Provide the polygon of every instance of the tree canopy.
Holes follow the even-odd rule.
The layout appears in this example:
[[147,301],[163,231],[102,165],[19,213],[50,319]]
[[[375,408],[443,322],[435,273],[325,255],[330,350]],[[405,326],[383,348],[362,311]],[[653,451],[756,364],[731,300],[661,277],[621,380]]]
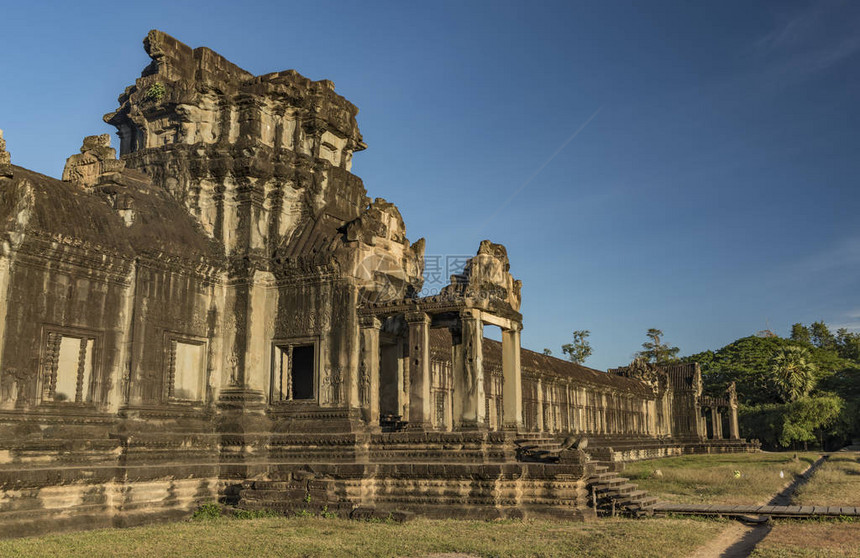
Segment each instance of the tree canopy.
[[657,364],[663,364],[677,360],[676,356],[679,352],[679,348],[668,345],[662,341],[664,334],[661,330],[654,328],[650,328],[646,334],[649,340],[642,344],[643,350],[636,354],[637,356],[643,358],[648,362],[653,362]]
[[808,326],[798,323],[792,326],[789,339],[776,336],[751,336],[739,339],[721,348],[683,357],[683,361],[700,362],[705,390],[712,393],[722,393],[730,382],[735,381],[741,406],[740,421],[744,437],[760,439],[766,446],[779,447],[816,441],[836,446],[860,435],[860,346],[860,335],[840,329],[834,333],[820,320]]
[[578,330],[573,332],[573,342],[562,345],[562,352],[567,355],[570,361],[581,365],[592,353],[592,349],[587,339],[590,334],[590,330]]

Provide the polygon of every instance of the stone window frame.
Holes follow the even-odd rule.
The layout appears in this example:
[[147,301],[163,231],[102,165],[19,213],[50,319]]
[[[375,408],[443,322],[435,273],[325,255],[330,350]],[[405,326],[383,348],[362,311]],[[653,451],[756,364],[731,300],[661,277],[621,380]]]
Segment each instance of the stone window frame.
[[[97,386],[101,384],[102,366],[103,332],[86,328],[45,324],[42,328],[42,336],[40,346],[40,370],[37,391],[41,405],[96,407],[99,402],[97,396]],[[77,387],[75,400],[61,401],[54,400],[58,370],[58,360],[60,343],[63,337],[92,340],[93,344],[91,362],[92,367],[89,386],[82,386],[84,374],[84,361],[80,358],[77,374]]]
[[[320,400],[320,388],[319,384],[321,367],[321,347],[320,336],[297,336],[273,339],[271,345],[271,366],[269,400],[271,405],[283,405],[318,404]],[[313,397],[306,399],[292,399],[290,390],[290,397],[281,400],[279,396],[283,391],[283,384],[277,380],[284,379],[278,377],[279,368],[278,363],[278,358],[281,353],[281,349],[297,346],[306,346],[312,344],[314,357],[313,384]]]
[[[209,338],[164,331],[164,340],[163,376],[164,380],[163,391],[163,400],[171,404],[194,406],[204,405],[208,401],[210,372],[209,367]],[[173,395],[175,384],[175,371],[176,343],[181,343],[202,346],[203,355],[202,372],[201,398],[193,400],[177,398]]]

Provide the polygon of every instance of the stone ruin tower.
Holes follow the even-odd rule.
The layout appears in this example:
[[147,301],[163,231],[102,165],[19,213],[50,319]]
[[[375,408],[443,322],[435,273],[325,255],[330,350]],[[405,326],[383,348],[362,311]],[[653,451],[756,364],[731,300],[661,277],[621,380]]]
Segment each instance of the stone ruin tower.
[[[363,299],[401,298],[421,290],[424,240],[411,244],[406,237],[404,223],[396,207],[379,198],[371,202],[361,180],[350,172],[353,153],[366,148],[356,123],[357,107],[336,93],[332,81],[311,81],[293,70],[253,76],[206,47],[193,49],[159,31],[151,31],[143,43],[152,61],[140,78],[119,97],[120,107],[104,119],[118,129],[121,157],[127,168],[140,171],[182,203],[217,250],[216,262],[199,261],[200,265],[216,263],[223,275],[221,293],[212,293],[213,303],[192,308],[186,317],[191,337],[210,338],[209,327],[219,328],[222,345],[214,356],[226,372],[220,379],[221,399],[235,397],[243,400],[292,399],[294,394],[282,382],[293,378],[276,374],[278,385],[270,385],[270,344],[292,364],[317,360],[313,377],[300,379],[302,396],[324,407],[357,408],[357,375],[356,308]],[[132,401],[158,391],[142,386],[129,395]],[[165,309],[181,304],[181,300],[156,302]]]
[[[738,451],[748,447],[738,438],[735,397],[703,397],[698,367],[683,364],[664,371],[637,365],[607,373],[521,349],[521,283],[514,278],[505,247],[486,240],[438,296],[421,296],[424,240],[409,242],[399,210],[383,199],[370,200],[361,180],[350,172],[353,153],[366,148],[356,123],[357,108],[335,92],[331,81],[310,81],[292,70],[254,77],[206,47],[193,49],[160,31],[151,31],[143,43],[152,61],[119,98],[119,107],[104,118],[119,131],[119,159],[108,135],[86,137],[58,180],[14,165],[0,132],[0,526],[22,535],[61,528],[124,525],[187,514],[200,503],[217,499],[246,507],[291,510],[311,505],[354,516],[405,510],[441,516],[521,517],[525,512],[584,519],[595,515],[586,498],[586,480],[596,469],[588,454],[610,461],[693,451]],[[484,337],[487,325],[501,329],[501,343]]]

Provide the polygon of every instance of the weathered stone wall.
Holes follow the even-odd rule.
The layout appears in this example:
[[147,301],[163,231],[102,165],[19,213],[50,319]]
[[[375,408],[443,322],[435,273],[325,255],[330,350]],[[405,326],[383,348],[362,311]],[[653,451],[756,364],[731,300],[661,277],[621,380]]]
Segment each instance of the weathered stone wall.
[[246,481],[241,492],[241,507],[248,509],[267,509],[290,513],[305,510],[315,514],[323,511],[359,518],[384,518],[402,515],[403,511],[439,518],[461,517],[466,518],[496,519],[551,516],[572,520],[593,519],[595,510],[587,507],[587,490],[583,478],[586,472],[582,464],[558,465],[511,463],[480,465],[449,463],[412,465],[395,464],[357,465],[327,465],[316,467],[314,471],[285,467],[272,472],[267,481]]
[[170,359],[176,357],[174,343],[201,344],[205,364],[202,368],[204,387],[197,397],[182,403],[200,405],[214,402],[218,387],[226,380],[223,376],[224,365],[220,342],[223,326],[224,306],[223,289],[210,278],[189,272],[161,268],[154,261],[138,265],[134,286],[133,321],[130,326],[134,334],[132,341],[128,402],[131,407],[170,404],[180,399],[172,391],[170,384]]
[[[52,404],[65,405],[70,401],[54,401],[56,354],[61,335],[90,337],[94,341],[91,385],[81,386],[83,402],[95,408],[104,409],[116,394],[122,366],[121,357],[127,315],[118,311],[132,280],[133,268],[131,260],[121,251],[128,246],[121,237],[101,238],[102,231],[108,235],[121,229],[120,220],[99,203],[87,199],[71,186],[15,167],[15,176],[4,181],[0,221],[6,218],[9,242],[0,257],[6,270],[3,281],[4,335],[0,343],[0,407],[7,409],[23,409]],[[83,223],[76,225],[60,224],[52,229],[40,229],[41,224],[55,220],[65,221],[66,213],[57,210],[65,205],[64,211],[82,213]],[[31,229],[39,229],[39,234],[30,234]]]

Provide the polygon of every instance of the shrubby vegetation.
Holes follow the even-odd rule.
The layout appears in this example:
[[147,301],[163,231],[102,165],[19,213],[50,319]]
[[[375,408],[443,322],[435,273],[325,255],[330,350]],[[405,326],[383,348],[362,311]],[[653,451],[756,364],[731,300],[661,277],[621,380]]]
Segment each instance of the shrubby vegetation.
[[782,338],[768,332],[740,339],[716,351],[707,351],[685,357],[681,360],[700,362],[706,391],[717,393],[724,391],[730,382],[736,383],[740,405],[741,434],[745,437],[759,439],[765,447],[774,448],[813,444],[829,449],[839,447],[860,435],[860,335],[841,328],[834,333],[821,321],[809,325],[793,324],[790,338]]

